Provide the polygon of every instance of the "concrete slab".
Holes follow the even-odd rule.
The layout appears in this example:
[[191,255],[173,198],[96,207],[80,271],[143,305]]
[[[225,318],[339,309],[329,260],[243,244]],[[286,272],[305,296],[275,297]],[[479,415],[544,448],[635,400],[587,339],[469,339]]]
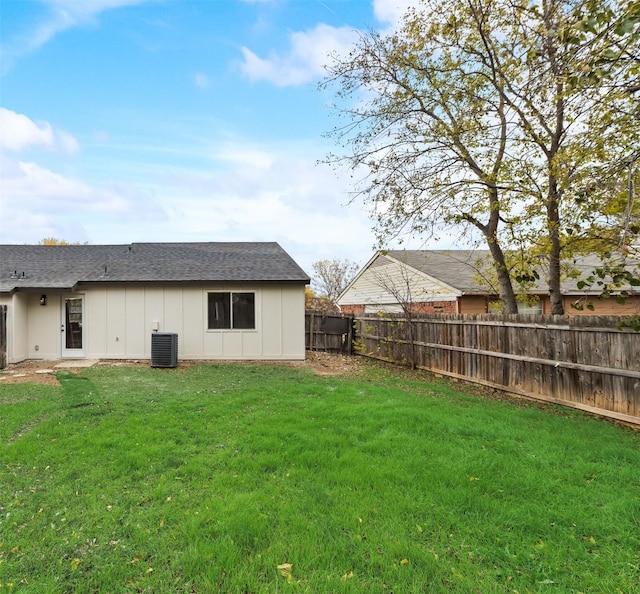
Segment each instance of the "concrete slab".
[[54,368],[59,369],[84,368],[91,367],[97,364],[99,360],[83,359],[74,359],[72,360],[66,360],[59,363],[54,366]]

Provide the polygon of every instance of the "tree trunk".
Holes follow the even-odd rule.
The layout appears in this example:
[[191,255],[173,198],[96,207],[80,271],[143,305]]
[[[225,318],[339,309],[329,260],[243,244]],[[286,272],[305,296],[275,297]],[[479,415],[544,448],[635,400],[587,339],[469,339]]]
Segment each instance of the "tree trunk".
[[558,197],[557,182],[553,176],[550,176],[549,185],[549,194],[547,204],[547,220],[550,243],[548,281],[552,315],[561,315],[565,314],[561,289],[561,251],[560,232],[559,201]]
[[499,244],[494,240],[487,238],[488,243],[494,266],[497,275],[499,295],[503,308],[505,314],[517,314],[518,310],[516,298],[507,267],[504,254]]
[[489,196],[490,210],[489,219],[486,225],[482,225],[477,219],[470,217],[466,220],[472,221],[479,230],[481,230],[487,242],[497,276],[499,296],[505,314],[514,314],[518,313],[516,298],[507,266],[504,253],[498,240],[497,234],[500,218],[500,203],[498,197],[498,189],[494,183],[489,184]]
[[[555,123],[549,147],[546,151],[548,172],[547,213],[547,226],[550,245],[549,254],[549,271],[548,280],[551,308],[551,314],[556,315],[564,315],[564,309],[561,291],[561,269],[560,265],[561,251],[559,203],[561,198],[556,175],[557,159],[560,149],[562,139],[565,133],[565,95],[564,80],[566,72],[557,58],[558,49],[552,36],[547,35],[547,51],[552,75],[555,80]],[[544,21],[548,31],[557,30],[558,26],[555,13],[556,3],[543,1]]]

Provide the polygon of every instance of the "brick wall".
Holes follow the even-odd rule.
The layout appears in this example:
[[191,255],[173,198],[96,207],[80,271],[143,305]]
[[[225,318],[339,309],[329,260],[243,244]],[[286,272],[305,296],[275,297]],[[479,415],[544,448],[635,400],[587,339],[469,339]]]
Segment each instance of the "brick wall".
[[341,309],[342,313],[347,314],[363,314],[364,312],[364,305],[346,305],[341,307]]
[[[614,298],[603,300],[593,298],[583,301],[584,308],[581,312],[570,305],[579,298],[572,296],[564,296],[565,314],[569,316],[586,315],[617,315],[621,316],[640,315],[640,296],[628,297],[624,305],[618,304]],[[414,313],[442,313],[483,314],[488,312],[486,296],[461,296],[458,301],[440,301],[413,303],[413,309]],[[359,315],[365,313],[365,305],[346,305],[341,308],[342,313]],[[542,297],[544,314],[549,314],[551,310],[549,296]],[[587,309],[586,303],[593,303],[594,310]]]
[[412,312],[419,313],[457,313],[457,301],[432,301],[430,302],[413,303]]
[[[576,297],[572,297],[566,296],[564,300],[565,314],[570,316],[579,315],[601,315],[608,316],[612,315],[627,316],[640,315],[640,296],[632,296],[627,298],[624,304],[617,303],[615,298],[611,298],[600,300],[596,297],[584,299],[580,299]],[[572,307],[572,303],[579,300],[585,309],[581,310]],[[593,305],[593,310],[587,308],[588,303]]]

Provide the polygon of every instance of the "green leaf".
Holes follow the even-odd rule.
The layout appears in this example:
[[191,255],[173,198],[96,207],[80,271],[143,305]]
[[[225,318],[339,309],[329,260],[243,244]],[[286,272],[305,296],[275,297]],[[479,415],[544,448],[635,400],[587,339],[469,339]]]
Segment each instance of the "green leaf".
[[614,34],[619,36],[623,36],[633,31],[635,24],[632,19],[626,19],[621,21],[614,30]]

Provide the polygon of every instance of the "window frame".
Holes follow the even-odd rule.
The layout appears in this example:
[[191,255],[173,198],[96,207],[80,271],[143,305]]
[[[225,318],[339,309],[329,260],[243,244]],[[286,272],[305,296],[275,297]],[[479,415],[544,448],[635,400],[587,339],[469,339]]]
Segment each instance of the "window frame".
[[[211,332],[230,331],[235,332],[250,331],[257,331],[257,326],[256,291],[238,290],[208,290],[207,293],[206,307],[207,331]],[[224,310],[223,313],[228,319],[228,325],[211,327],[211,307],[213,302],[211,296],[216,295],[226,297],[226,302],[222,302]],[[245,315],[238,315],[244,312],[237,311],[236,307],[242,307],[242,301],[233,300],[235,295],[251,296],[252,312],[249,313],[249,320],[254,325],[243,327],[233,327],[236,323],[236,317],[244,319]],[[225,319],[222,323],[226,323]]]
[[517,303],[518,307],[518,314],[529,315],[542,315],[544,312],[544,305],[542,299],[536,297],[535,301],[531,301],[526,303],[520,302]]

